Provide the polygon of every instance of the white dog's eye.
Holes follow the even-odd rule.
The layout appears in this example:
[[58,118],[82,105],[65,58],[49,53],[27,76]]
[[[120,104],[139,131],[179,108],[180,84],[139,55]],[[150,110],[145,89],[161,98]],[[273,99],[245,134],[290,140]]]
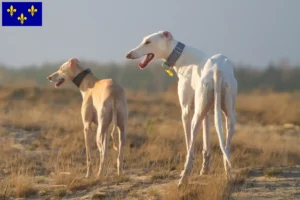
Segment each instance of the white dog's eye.
[[146,45],[151,43],[148,39],[145,43]]

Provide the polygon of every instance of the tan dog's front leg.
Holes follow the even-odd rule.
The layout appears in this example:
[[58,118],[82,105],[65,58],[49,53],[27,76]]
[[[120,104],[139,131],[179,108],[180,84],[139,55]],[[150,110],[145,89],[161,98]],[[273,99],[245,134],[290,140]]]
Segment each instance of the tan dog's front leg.
[[84,126],[84,134],[86,150],[86,158],[87,170],[86,177],[87,179],[90,175],[91,167],[91,157],[90,148],[91,136],[90,131],[91,133],[91,124],[89,123],[85,123]]

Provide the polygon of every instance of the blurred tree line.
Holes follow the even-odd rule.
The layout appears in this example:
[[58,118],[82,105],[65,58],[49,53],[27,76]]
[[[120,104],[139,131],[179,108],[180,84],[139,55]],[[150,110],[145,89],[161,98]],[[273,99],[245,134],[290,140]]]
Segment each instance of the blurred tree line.
[[[134,90],[145,90],[149,92],[162,92],[167,90],[171,87],[174,88],[177,84],[177,76],[169,77],[160,66],[160,63],[153,63],[143,70],[139,69],[137,62],[129,62],[121,64],[111,63],[105,64],[101,64],[93,62],[89,62],[81,61],[82,66],[90,68],[95,76],[101,79],[108,78],[112,78],[119,82],[126,88]],[[261,69],[257,69],[247,66],[236,66],[235,73],[239,85],[239,92],[246,92],[256,90],[271,90],[279,92],[300,90],[300,67],[292,67],[270,64],[267,68]],[[41,66],[28,66],[17,69],[9,68],[2,65],[0,67],[0,81],[1,85],[12,85],[16,84],[21,85],[37,85],[41,87],[46,87],[51,85],[46,79],[47,76],[58,69],[61,63],[46,63]]]

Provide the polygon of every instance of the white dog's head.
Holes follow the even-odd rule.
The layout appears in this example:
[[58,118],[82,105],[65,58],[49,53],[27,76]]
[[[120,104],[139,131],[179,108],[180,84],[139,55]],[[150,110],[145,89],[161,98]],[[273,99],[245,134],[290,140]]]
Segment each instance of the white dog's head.
[[140,45],[139,45],[135,48],[129,52],[127,53],[126,58],[131,59],[137,59],[143,57],[141,56],[145,56],[145,58],[139,63],[139,67],[142,68],[146,67],[150,62],[150,61],[163,58],[167,58],[171,52],[171,42],[173,39],[173,37],[171,33],[167,31],[160,31],[156,33],[154,33],[145,37],[144,38]]
[[74,58],[71,58],[66,62],[61,65],[58,71],[55,72],[48,76],[47,78],[49,81],[54,83],[56,88],[63,84],[66,81],[72,81],[73,78],[79,74],[82,70],[79,66],[79,62],[78,59]]

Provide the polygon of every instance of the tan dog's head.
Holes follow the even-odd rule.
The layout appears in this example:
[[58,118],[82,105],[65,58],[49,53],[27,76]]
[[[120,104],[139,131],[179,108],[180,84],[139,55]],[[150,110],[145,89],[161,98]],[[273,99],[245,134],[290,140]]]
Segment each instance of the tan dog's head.
[[78,75],[82,70],[79,65],[79,63],[78,59],[74,58],[71,58],[66,62],[61,65],[58,71],[55,72],[48,76],[47,78],[49,81],[54,83],[56,88],[63,84],[66,81],[72,81],[72,79]]
[[173,39],[173,37],[171,33],[167,31],[160,31],[147,36],[142,40],[141,44],[127,53],[126,58],[131,59],[137,59],[143,56],[145,56],[145,58],[139,63],[139,67],[141,68],[145,68],[150,62],[150,61],[154,60],[168,57],[171,51],[171,42]]

